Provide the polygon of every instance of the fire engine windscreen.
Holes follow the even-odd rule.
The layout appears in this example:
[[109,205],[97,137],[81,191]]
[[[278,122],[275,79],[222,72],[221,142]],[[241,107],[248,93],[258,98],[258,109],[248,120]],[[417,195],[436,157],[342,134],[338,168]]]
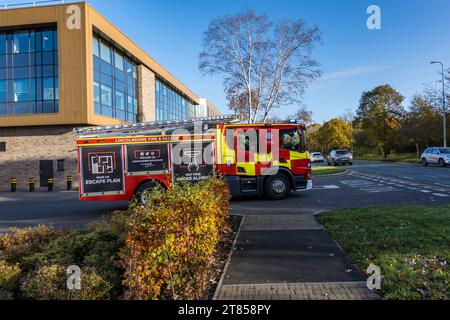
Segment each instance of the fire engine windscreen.
[[304,152],[306,148],[306,144],[304,135],[301,128],[285,130],[280,130],[280,148],[283,149],[293,150],[301,152]]

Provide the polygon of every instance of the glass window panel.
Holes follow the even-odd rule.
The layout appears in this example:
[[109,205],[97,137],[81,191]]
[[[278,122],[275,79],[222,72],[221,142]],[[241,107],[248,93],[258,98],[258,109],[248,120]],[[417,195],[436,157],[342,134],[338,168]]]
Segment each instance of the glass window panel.
[[132,113],[127,113],[127,120],[131,122],[136,122],[137,118],[136,120],[136,115]]
[[54,101],[44,101],[43,104],[43,113],[54,113],[55,111],[55,105]]
[[94,70],[94,81],[100,82],[101,78],[101,74],[100,71],[96,70]]
[[99,103],[94,103],[94,110],[96,114],[102,114],[101,111],[101,104]]
[[30,112],[30,102],[28,101],[21,101],[13,104],[13,113],[16,114],[29,114]]
[[7,55],[0,55],[0,68],[4,68],[7,67]]
[[55,100],[59,100],[59,80],[56,76],[56,78],[54,78],[55,92]]
[[16,79],[25,78],[29,78],[30,74],[30,68],[28,67],[19,67],[12,69],[13,71],[13,78]]
[[112,88],[102,84],[101,87],[101,103],[104,105],[108,106],[112,106]]
[[35,47],[36,51],[42,51],[42,35],[41,31],[37,31],[35,34]]
[[100,70],[104,73],[110,76],[112,76],[113,72],[112,74],[112,65],[111,65],[104,61],[101,61],[101,66]]
[[125,96],[123,92],[119,91],[116,90],[116,99],[115,104],[116,108],[121,110],[125,110]]
[[42,50],[45,51],[52,51],[54,47],[53,45],[54,43],[54,34],[52,30],[47,30],[42,32]]
[[30,46],[29,51],[31,52],[35,52],[35,31],[31,31],[30,34]]
[[1,103],[0,101],[0,114],[2,115],[6,115],[7,113],[7,104],[5,103]]
[[29,93],[30,89],[30,83],[29,79],[21,79],[17,80],[14,80],[14,102],[16,102],[29,101],[30,95]]
[[101,101],[100,84],[98,82],[94,82],[94,102],[96,103],[100,103]]
[[[41,100],[43,99],[42,94],[43,94],[42,85],[42,78],[37,78],[35,82],[36,82],[36,98],[37,100]],[[41,112],[43,111],[38,111]]]
[[43,78],[43,100],[53,100],[55,99],[54,88],[54,82],[53,78]]
[[45,77],[52,77],[54,74],[54,69],[53,65],[47,65],[42,67],[42,76]]
[[100,56],[102,60],[110,64],[111,64],[111,51],[110,47],[105,44],[106,43],[100,42]]
[[27,66],[30,64],[29,59],[29,54],[27,53],[23,54],[14,54],[13,57],[13,64],[12,66],[16,67]]
[[104,84],[110,87],[114,86],[113,85],[113,79],[112,77],[105,74],[102,74],[101,76],[101,80],[102,84]]
[[35,76],[38,77],[42,77],[42,66],[37,66],[33,68],[35,72]]
[[42,65],[42,53],[38,52],[36,53],[35,54],[35,60],[34,58],[35,65]]
[[36,81],[33,77],[31,80],[30,78],[30,100],[34,101],[35,99],[36,101]]
[[6,102],[7,100],[7,85],[6,80],[0,80],[0,102]]
[[115,59],[115,67],[120,70],[123,71],[124,69],[124,60],[123,56],[119,53],[115,51],[114,53]]
[[94,69],[96,70],[100,70],[101,66],[100,60],[99,58],[94,56]]
[[100,56],[99,41],[98,39],[94,37],[93,40],[93,54],[94,56],[98,57]]
[[134,112],[134,105],[133,107],[134,99],[132,97],[128,96],[127,98],[128,106],[128,111],[130,112]]
[[0,33],[0,56],[1,54],[5,54],[7,53],[6,46],[6,34],[4,34]]
[[28,31],[19,31],[14,33],[13,38],[13,53],[24,53],[29,52],[29,35]]
[[110,117],[114,117],[113,110],[113,108],[108,106],[102,105],[102,115]]
[[116,79],[121,81],[124,82],[125,82],[125,76],[124,72],[121,71],[117,69],[115,71],[115,77]]
[[115,81],[115,86],[117,90],[124,92],[125,90],[125,85],[121,80],[120,82],[117,78]]
[[48,65],[53,64],[53,53],[51,52],[46,52],[42,53],[42,64],[44,65]]
[[122,120],[126,120],[126,115],[125,111],[116,109],[116,113],[115,117]]
[[54,44],[53,48],[54,50],[58,50],[58,35],[56,30],[53,30],[53,34]]

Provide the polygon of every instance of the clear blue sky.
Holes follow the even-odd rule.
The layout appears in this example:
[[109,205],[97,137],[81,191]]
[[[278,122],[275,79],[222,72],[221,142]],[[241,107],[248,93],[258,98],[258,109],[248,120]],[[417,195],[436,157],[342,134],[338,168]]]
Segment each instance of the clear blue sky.
[[[356,110],[361,93],[383,83],[390,83],[405,96],[407,105],[412,95],[421,91],[424,84],[439,80],[438,66],[429,64],[429,60],[438,59],[450,68],[450,0],[341,0],[171,0],[90,0],[91,4],[101,13],[197,94],[209,98],[222,112],[227,113],[221,78],[203,78],[198,69],[198,55],[201,50],[202,35],[211,19],[249,9],[253,9],[260,14],[266,13],[273,21],[284,17],[304,19],[308,24],[317,24],[323,32],[323,45],[314,52],[314,57],[322,64],[323,78],[312,85],[304,97],[304,102],[313,113],[314,121],[321,122],[343,114],[346,109]],[[382,12],[382,30],[367,30],[366,25],[367,16],[366,9],[370,4],[380,5]],[[277,111],[283,116],[293,109],[284,108]]]

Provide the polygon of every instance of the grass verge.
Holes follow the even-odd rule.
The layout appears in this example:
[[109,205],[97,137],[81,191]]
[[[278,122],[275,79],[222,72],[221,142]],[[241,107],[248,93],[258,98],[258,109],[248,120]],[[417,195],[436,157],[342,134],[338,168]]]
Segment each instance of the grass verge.
[[363,272],[372,263],[380,267],[383,279],[381,292],[389,299],[449,299],[450,279],[449,265],[450,259],[450,206],[441,206],[387,207],[351,209],[342,210],[320,214],[317,218],[342,247],[346,253],[358,266]]
[[369,155],[359,156],[354,159],[356,160],[376,161],[389,162],[396,162],[409,163],[418,164],[420,161],[419,157],[418,159],[415,154],[398,154],[394,155],[389,155],[385,158],[381,156],[377,155]]
[[313,166],[312,169],[312,175],[316,176],[321,175],[325,175],[341,173],[347,171],[343,168],[341,168],[329,166]]

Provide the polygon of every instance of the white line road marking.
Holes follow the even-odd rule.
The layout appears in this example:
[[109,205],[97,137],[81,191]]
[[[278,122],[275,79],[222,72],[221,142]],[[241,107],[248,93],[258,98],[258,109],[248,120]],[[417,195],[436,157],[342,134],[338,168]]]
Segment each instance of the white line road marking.
[[325,186],[313,187],[313,189],[318,190],[325,190],[336,189],[340,189],[340,186],[336,185],[323,185]]
[[[428,188],[424,188],[424,186],[419,183],[395,179],[383,178],[376,176],[360,174],[356,174],[352,173],[353,174],[349,174],[360,179],[349,180],[345,180],[341,181],[341,183],[364,192],[371,193],[394,192],[404,190],[409,190],[428,194],[432,195],[439,197],[448,197],[450,196],[445,194],[446,190],[441,190],[432,187]],[[408,178],[407,176],[402,178]]]
[[440,197],[450,197],[448,195],[437,193],[433,193],[433,195]]
[[342,183],[353,188],[356,188],[364,192],[372,193],[391,192],[400,191],[400,189],[395,188],[391,186],[386,186],[385,184],[381,183],[376,183],[371,181],[363,180],[357,179],[359,180],[344,180],[340,182]]

